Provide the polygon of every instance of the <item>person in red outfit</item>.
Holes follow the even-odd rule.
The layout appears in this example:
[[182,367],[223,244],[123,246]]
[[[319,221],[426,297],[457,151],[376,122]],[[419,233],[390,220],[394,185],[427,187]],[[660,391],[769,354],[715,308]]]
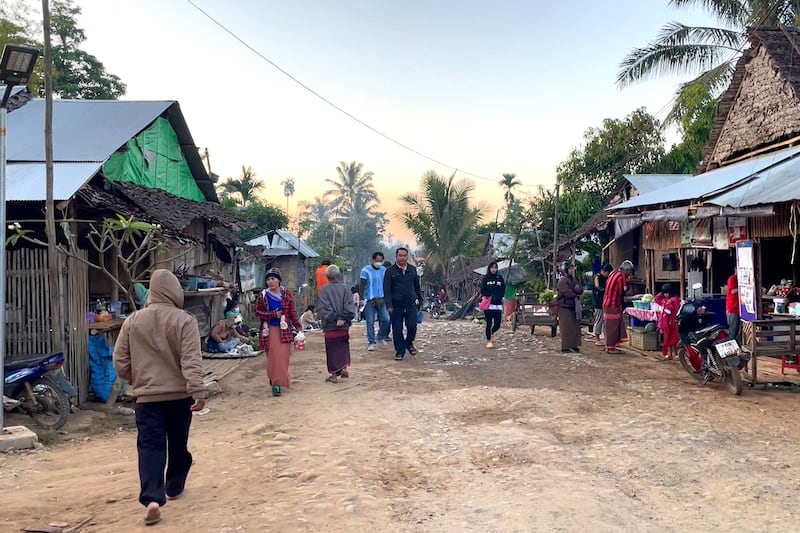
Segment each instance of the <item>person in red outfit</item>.
[[662,309],[659,316],[658,325],[663,334],[662,353],[664,360],[670,360],[674,359],[677,353],[677,346],[680,340],[677,322],[677,315],[680,308],[680,300],[676,294],[671,284],[667,283],[662,286],[662,292],[655,296],[655,303],[659,305]]
[[726,315],[729,331],[729,338],[737,340],[741,345],[741,320],[739,312],[739,303],[738,278],[734,267],[734,273],[727,279],[726,310]]

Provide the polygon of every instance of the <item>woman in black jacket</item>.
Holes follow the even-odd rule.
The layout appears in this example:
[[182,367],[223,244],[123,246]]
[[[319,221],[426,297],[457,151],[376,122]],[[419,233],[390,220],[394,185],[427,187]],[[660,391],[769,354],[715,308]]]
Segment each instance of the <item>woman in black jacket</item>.
[[481,284],[481,296],[490,298],[490,304],[488,309],[484,311],[484,315],[486,323],[486,328],[487,348],[494,348],[493,337],[494,333],[500,329],[503,304],[503,299],[505,291],[505,282],[502,276],[498,274],[499,267],[497,261],[492,261],[488,266],[487,273],[483,278]]

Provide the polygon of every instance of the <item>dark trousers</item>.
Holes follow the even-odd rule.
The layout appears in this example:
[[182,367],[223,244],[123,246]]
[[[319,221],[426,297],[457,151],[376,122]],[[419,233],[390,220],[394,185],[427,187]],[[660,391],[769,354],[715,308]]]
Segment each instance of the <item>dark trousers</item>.
[[483,312],[486,324],[486,337],[487,341],[491,339],[492,335],[500,329],[501,325],[502,310],[487,310]]
[[192,415],[190,408],[193,402],[192,398],[177,400],[146,403],[137,403],[135,412],[138,435],[137,440],[138,462],[141,489],[139,499],[140,503],[145,506],[152,502],[162,505],[166,505],[166,496],[177,496],[183,491],[188,474],[192,464],[192,457],[187,448],[187,444]]
[[[393,308],[391,314],[391,325],[393,333],[393,342],[396,354],[405,354],[406,349],[413,346],[413,342],[416,336],[418,308],[414,305],[401,305],[393,304]],[[403,331],[403,327],[405,323],[406,334],[404,338]]]

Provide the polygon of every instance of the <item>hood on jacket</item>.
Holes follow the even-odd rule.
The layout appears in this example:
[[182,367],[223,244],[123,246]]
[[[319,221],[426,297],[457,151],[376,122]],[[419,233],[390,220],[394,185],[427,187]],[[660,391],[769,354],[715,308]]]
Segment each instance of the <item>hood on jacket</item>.
[[153,272],[150,281],[150,292],[147,304],[166,304],[174,306],[178,308],[183,308],[184,300],[184,294],[178,279],[171,271],[164,269],[158,269]]

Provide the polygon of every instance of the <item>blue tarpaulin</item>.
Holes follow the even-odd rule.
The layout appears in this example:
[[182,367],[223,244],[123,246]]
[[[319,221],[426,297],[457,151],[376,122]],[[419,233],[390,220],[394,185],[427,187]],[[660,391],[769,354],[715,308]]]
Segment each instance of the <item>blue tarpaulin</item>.
[[90,391],[100,400],[104,402],[108,401],[113,386],[116,380],[117,376],[112,360],[113,350],[109,345],[105,335],[89,335]]

